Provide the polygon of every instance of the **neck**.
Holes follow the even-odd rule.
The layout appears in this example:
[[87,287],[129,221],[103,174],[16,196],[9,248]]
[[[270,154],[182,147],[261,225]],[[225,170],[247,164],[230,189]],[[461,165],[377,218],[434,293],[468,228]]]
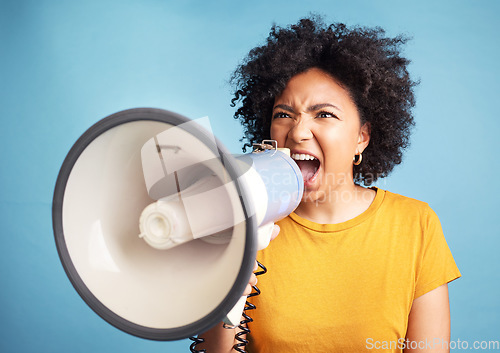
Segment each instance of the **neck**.
[[363,213],[371,205],[376,193],[374,190],[364,188],[353,183],[338,185],[329,192],[322,195],[313,200],[309,197],[303,199],[303,200],[295,211],[297,215],[314,222],[322,224],[335,224],[347,221]]

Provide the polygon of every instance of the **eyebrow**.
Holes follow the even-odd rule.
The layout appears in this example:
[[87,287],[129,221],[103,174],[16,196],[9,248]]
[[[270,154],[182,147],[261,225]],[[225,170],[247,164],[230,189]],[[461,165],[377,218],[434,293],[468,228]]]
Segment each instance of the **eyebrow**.
[[[340,108],[333,104],[329,103],[322,103],[320,104],[316,104],[308,107],[307,110],[308,112],[320,110],[327,107],[330,107],[340,111],[342,111]],[[277,109],[281,109],[286,111],[288,112],[295,113],[294,109],[290,106],[285,104],[277,104],[273,109],[273,110]]]

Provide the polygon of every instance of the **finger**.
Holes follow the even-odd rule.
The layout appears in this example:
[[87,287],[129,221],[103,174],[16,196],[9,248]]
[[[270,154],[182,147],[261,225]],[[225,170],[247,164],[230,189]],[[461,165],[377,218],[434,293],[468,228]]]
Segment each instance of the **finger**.
[[250,284],[247,284],[247,285],[244,292],[243,291],[243,296],[247,296],[251,294],[252,290],[252,286],[251,288]]
[[253,286],[257,284],[257,278],[255,274],[251,274],[251,276],[249,282],[250,285]]
[[244,296],[247,296],[251,294],[252,290],[252,286],[256,285],[257,283],[257,278],[253,273],[250,278],[249,282],[246,287],[244,292],[243,293]]

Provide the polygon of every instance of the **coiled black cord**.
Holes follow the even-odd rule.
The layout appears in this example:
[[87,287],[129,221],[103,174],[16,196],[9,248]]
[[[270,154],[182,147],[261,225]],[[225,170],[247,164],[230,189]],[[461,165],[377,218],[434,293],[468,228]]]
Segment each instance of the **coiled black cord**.
[[[246,314],[246,310],[252,310],[256,309],[256,306],[248,301],[246,301],[243,313],[242,312],[243,319],[238,327],[241,330],[235,334],[235,340],[238,341],[233,347],[234,350],[240,353],[246,353],[245,348],[249,341],[245,337],[245,335],[249,334],[250,330],[248,327],[248,323],[253,322],[252,318]],[[190,346],[190,351],[193,353],[206,353],[206,349],[197,350],[196,346],[202,343],[206,340],[200,337],[190,337],[188,338],[194,342]],[[255,275],[258,276],[266,273],[267,271],[266,267],[257,261],[258,267],[262,270],[255,272]],[[252,287],[254,291],[246,298],[250,298],[259,295],[261,292],[257,286],[253,285]]]
[[206,350],[204,349],[198,350],[196,349],[196,345],[203,343],[205,341],[203,338],[199,337],[189,337],[190,340],[194,341],[190,346],[190,352],[195,353],[206,353]]
[[[233,347],[234,350],[240,353],[246,353],[245,347],[249,342],[246,336],[250,333],[250,329],[248,327],[248,323],[253,322],[253,319],[247,314],[247,310],[252,310],[256,309],[256,306],[248,301],[246,301],[245,307],[242,315],[244,319],[240,321],[240,325],[237,327],[241,330],[235,335],[235,340],[238,341]],[[267,271],[266,267],[257,261],[258,266],[262,270],[255,272],[255,275],[258,276],[266,273]],[[255,290],[246,298],[250,298],[259,295],[261,292],[258,287],[255,285],[251,287]]]

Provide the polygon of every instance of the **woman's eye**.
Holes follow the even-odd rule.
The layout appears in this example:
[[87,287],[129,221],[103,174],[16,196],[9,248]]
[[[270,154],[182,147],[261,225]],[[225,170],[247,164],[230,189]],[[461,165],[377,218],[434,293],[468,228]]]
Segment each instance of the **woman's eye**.
[[279,112],[275,114],[274,113],[273,119],[284,118],[289,118],[291,117],[287,114],[283,112]]
[[319,113],[318,113],[317,117],[320,118],[338,118],[335,115],[329,112],[321,112]]

